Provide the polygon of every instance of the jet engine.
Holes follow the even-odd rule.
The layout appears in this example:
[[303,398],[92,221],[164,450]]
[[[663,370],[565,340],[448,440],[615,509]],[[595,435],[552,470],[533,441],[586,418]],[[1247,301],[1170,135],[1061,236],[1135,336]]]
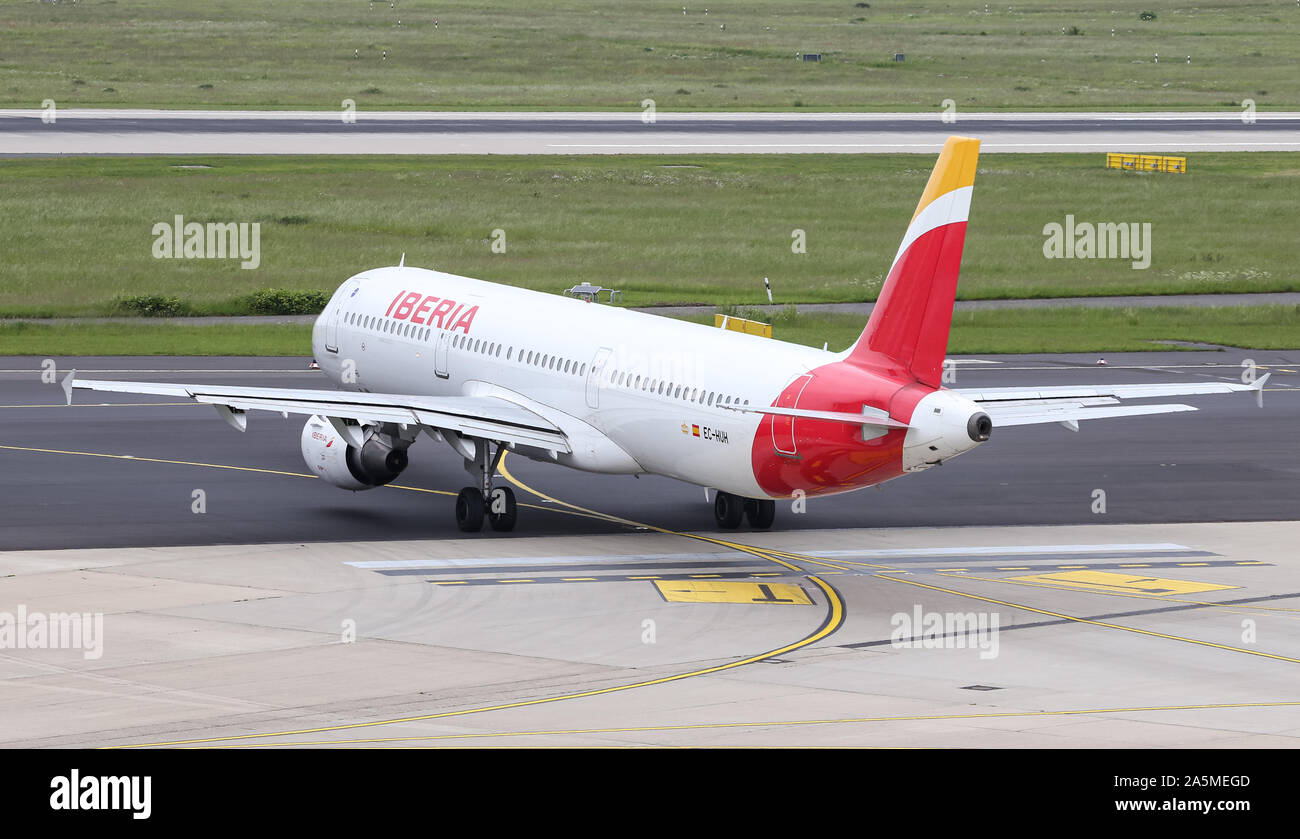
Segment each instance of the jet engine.
[[386,429],[387,424],[367,429],[366,441],[360,448],[350,445],[324,417],[312,416],[305,425],[301,437],[301,447],[304,460],[313,474],[338,487],[355,491],[364,490],[391,483],[408,465],[407,449],[414,438],[407,439],[396,428]]

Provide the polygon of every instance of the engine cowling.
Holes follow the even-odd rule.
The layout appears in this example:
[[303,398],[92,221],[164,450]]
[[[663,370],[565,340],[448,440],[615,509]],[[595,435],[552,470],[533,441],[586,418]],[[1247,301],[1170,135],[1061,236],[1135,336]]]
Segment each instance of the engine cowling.
[[312,416],[305,425],[301,437],[301,447],[304,460],[312,473],[335,486],[354,491],[365,490],[391,483],[408,465],[407,447],[409,443],[377,431],[371,434],[362,447],[358,448],[351,445],[335,431],[328,421],[319,416]]

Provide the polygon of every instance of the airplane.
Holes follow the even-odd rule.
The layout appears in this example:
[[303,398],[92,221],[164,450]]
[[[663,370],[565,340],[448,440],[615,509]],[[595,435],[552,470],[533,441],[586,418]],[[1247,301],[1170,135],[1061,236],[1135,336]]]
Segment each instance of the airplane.
[[250,410],[309,416],[301,433],[302,456],[313,475],[344,490],[363,491],[390,483],[408,466],[408,448],[422,435],[447,444],[461,456],[472,481],[456,496],[455,523],[464,532],[512,531],[518,518],[514,492],[493,482],[505,452],[593,473],[662,475],[714,490],[713,510],[719,528],[770,528],[778,500],[850,492],[928,469],[985,443],[995,428],[1057,422],[1075,431],[1082,420],[1197,410],[1185,404],[1120,404],[1125,399],[1253,391],[1260,406],[1266,375],[1249,384],[1216,382],[962,389],[943,387],[942,375],[978,157],[979,140],[950,136],[941,151],[862,334],[847,350],[837,352],[414,267],[399,265],[363,271],[342,283],[314,324],[311,348],[335,391],[86,380],[71,372],[62,383],[70,405],[74,389],[170,396],[213,405],[224,421],[243,432]]

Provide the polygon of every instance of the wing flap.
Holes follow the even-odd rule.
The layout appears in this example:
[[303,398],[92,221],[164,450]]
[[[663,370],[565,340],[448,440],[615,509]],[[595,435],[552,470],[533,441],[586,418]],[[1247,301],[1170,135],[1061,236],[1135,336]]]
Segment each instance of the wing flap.
[[198,403],[220,405],[241,410],[261,410],[308,415],[325,415],[354,420],[360,424],[387,422],[403,424],[416,424],[417,420],[413,411],[399,408],[359,405],[343,402],[304,401],[292,399],[278,399],[198,394],[191,397]]
[[301,389],[288,389],[75,379],[75,371],[63,381],[70,403],[72,389],[154,395],[185,398],[235,411],[262,410],[350,419],[362,424],[386,422],[413,425],[508,443],[532,446],[567,453],[572,451],[567,436],[560,427],[535,413],[505,400],[490,396],[474,397],[465,396],[443,397]]

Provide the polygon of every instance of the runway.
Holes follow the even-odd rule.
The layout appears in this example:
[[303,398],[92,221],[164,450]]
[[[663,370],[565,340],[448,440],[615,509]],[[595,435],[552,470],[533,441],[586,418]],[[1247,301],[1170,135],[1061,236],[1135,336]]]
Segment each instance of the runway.
[[1259,113],[1244,121],[1241,111],[1190,113],[999,113],[941,114],[781,113],[655,113],[652,122],[646,112],[482,112],[324,112],[55,110],[52,115],[39,110],[0,110],[0,155],[151,154],[580,154],[835,153],[933,152],[949,134],[980,136],[983,152],[1072,152],[1095,151],[1162,152],[1300,150],[1300,113]]
[[[66,407],[59,386],[40,382],[40,359],[10,358],[0,365],[0,415],[4,420],[4,475],[0,485],[6,515],[0,529],[0,549],[35,549],[304,541],[421,539],[459,536],[451,517],[451,498],[466,481],[453,450],[422,439],[412,450],[411,465],[394,486],[353,495],[306,477],[298,446],[302,422],[263,412],[253,413],[245,435],[230,430],[209,407],[119,394],[78,395],[77,406]],[[958,367],[956,386],[1238,379],[1246,356],[1273,371],[1263,411],[1248,397],[1196,399],[1200,412],[1085,424],[1077,435],[1055,425],[996,431],[990,443],[935,470],[859,493],[814,499],[803,514],[777,513],[783,530],[852,527],[1089,524],[1100,520],[1091,510],[1093,489],[1108,491],[1107,523],[1293,519],[1300,507],[1300,447],[1282,444],[1292,436],[1300,381],[1297,353],[1165,352],[1115,355],[1099,370],[1095,356],[994,356]],[[715,526],[703,490],[663,478],[598,476],[510,458],[510,468],[567,500],[620,516],[696,531]],[[79,358],[57,360],[85,377],[303,387],[325,386],[319,373],[307,369],[308,359]],[[618,531],[609,525],[557,514],[540,502],[520,515],[522,533],[552,535]],[[207,513],[190,514],[195,489],[205,491]]]
[[[1164,352],[1108,356],[994,356],[959,361],[956,386],[1237,379],[1247,355],[1272,374],[1261,411],[1249,397],[1190,397],[1200,412],[1084,424],[1078,436],[1059,427],[1004,430],[975,452],[881,490],[811,501],[801,516],[782,506],[773,532],[716,532],[702,490],[670,481],[589,476],[508,456],[504,471],[524,504],[517,534],[465,537],[451,525],[450,495],[465,481],[454,453],[422,440],[397,487],[350,495],[307,477],[296,447],[300,424],[257,412],[241,436],[205,408],[153,403],[139,396],[65,407],[59,386],[39,381],[40,359],[8,358],[0,366],[4,513],[0,543],[0,611],[102,615],[99,656],[82,649],[0,649],[0,746],[550,746],[1295,747],[1299,733],[1300,571],[1292,556],[1300,494],[1300,447],[1292,445],[1300,375],[1296,353]],[[302,359],[59,358],[59,366],[99,377],[307,386],[321,382]],[[1105,513],[1093,512],[1096,488],[1108,493]],[[205,490],[206,512],[193,512],[194,489]]]

